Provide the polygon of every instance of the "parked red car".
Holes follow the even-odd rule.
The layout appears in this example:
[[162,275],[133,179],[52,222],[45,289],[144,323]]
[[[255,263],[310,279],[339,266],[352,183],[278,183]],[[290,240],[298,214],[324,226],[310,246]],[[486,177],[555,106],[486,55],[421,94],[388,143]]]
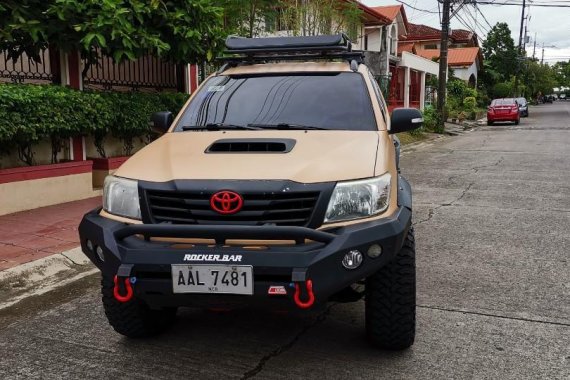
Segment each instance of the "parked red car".
[[488,108],[487,115],[487,125],[492,125],[496,122],[505,121],[511,121],[518,125],[520,121],[520,116],[519,105],[515,98],[503,98],[501,99],[494,99],[491,104]]

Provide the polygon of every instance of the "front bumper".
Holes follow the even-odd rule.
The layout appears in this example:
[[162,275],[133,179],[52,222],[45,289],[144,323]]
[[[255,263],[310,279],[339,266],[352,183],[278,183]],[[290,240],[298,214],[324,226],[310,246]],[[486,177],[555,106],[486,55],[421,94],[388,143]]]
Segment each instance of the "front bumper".
[[[301,227],[243,226],[209,226],[157,224],[153,225],[128,225],[100,216],[98,210],[94,210],[85,215],[79,227],[82,250],[97,267],[107,276],[137,277],[133,293],[152,307],[219,305],[240,305],[260,302],[273,302],[284,306],[293,304],[294,283],[312,281],[316,303],[324,303],[334,294],[354,283],[369,276],[388,263],[401,248],[411,222],[411,209],[403,204],[392,217],[323,231]],[[249,265],[253,266],[254,296],[206,294],[174,294],[171,276],[171,264],[222,264],[216,258],[226,255],[241,255],[240,265]],[[224,245],[224,239],[293,240],[298,244],[282,245],[268,245],[264,250],[250,249],[246,246]],[[364,258],[362,263],[356,270],[346,270],[340,262],[346,253],[354,249],[361,251]],[[206,238],[215,240],[217,244],[181,244],[155,238]],[[376,258],[370,258],[365,254],[372,243],[382,246],[382,254]],[[284,286],[288,294],[277,296],[268,294],[269,286]],[[104,260],[100,259],[96,252],[96,247],[102,247]],[[92,245],[92,249],[88,248],[88,240]]]

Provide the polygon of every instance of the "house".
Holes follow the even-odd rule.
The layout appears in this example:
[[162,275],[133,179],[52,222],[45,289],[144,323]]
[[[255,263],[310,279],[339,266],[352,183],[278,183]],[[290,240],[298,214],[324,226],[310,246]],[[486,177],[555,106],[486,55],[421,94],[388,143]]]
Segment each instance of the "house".
[[[468,82],[469,86],[476,87],[477,81],[478,73],[482,66],[483,59],[477,35],[470,31],[460,29],[456,29],[451,31],[449,38],[448,63],[448,67],[453,71],[453,76]],[[408,33],[404,38],[407,44],[413,44],[418,55],[431,60],[438,61],[440,54],[440,46],[441,30],[424,25],[418,24],[409,24],[409,29]]]
[[[425,50],[440,49],[441,30],[426,25],[409,23],[408,26],[408,34],[403,38],[408,42],[414,42],[419,50]],[[459,29],[455,29],[451,31],[449,39],[449,48],[478,47],[479,45],[478,38],[476,34],[470,31]]]
[[370,8],[377,17],[376,23],[365,21],[365,34],[362,39],[362,46],[366,53],[369,67],[378,78],[387,95],[387,102],[390,110],[396,107],[414,107],[424,109],[426,98],[426,76],[437,76],[439,71],[439,65],[432,60],[418,55],[413,43],[404,42],[409,30],[409,23],[405,12],[404,5],[399,5],[374,7]]
[[[453,72],[454,77],[464,80],[472,87],[476,87],[478,73],[481,68],[482,62],[482,55],[479,47],[462,47],[458,48],[450,48],[448,51],[448,66]],[[425,58],[433,60],[438,60],[440,55],[439,49],[435,50],[421,50],[417,51],[417,54]]]

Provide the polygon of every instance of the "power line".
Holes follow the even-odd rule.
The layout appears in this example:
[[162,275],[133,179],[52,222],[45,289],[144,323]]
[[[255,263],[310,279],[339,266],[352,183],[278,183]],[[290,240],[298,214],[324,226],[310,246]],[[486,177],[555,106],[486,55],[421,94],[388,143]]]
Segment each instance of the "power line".
[[[537,3],[530,4],[534,7],[542,7],[563,8],[570,8],[570,3],[559,3],[555,4]],[[501,3],[485,1],[478,1],[477,4],[482,5],[494,5],[501,6],[499,5],[516,6],[522,6],[522,2],[520,3],[504,3],[506,2]]]
[[410,8],[414,10],[423,12],[433,14],[437,14],[440,12],[425,9],[421,9],[414,6],[404,1],[399,0],[395,0],[398,2],[405,5]]
[[481,10],[478,6],[478,5],[475,1],[474,5],[475,9],[479,12],[488,26],[492,29],[493,27],[488,20]]
[[466,9],[465,7],[465,12],[468,16],[472,17],[471,18],[474,22],[475,30],[477,27],[482,34],[482,35],[486,35],[488,34],[490,30],[486,29],[477,19],[475,16],[477,13],[475,9],[475,15],[472,13],[469,7],[467,7]]

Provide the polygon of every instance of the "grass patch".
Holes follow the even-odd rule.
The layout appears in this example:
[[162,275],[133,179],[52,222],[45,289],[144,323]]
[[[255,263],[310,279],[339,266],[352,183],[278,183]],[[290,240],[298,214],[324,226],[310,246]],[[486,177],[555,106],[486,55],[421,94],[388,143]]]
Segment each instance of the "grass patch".
[[400,140],[401,144],[404,145],[420,141],[422,141],[428,138],[428,137],[425,133],[421,132],[421,133],[416,132],[412,133],[408,132],[402,132],[404,133],[400,133],[396,134]]

